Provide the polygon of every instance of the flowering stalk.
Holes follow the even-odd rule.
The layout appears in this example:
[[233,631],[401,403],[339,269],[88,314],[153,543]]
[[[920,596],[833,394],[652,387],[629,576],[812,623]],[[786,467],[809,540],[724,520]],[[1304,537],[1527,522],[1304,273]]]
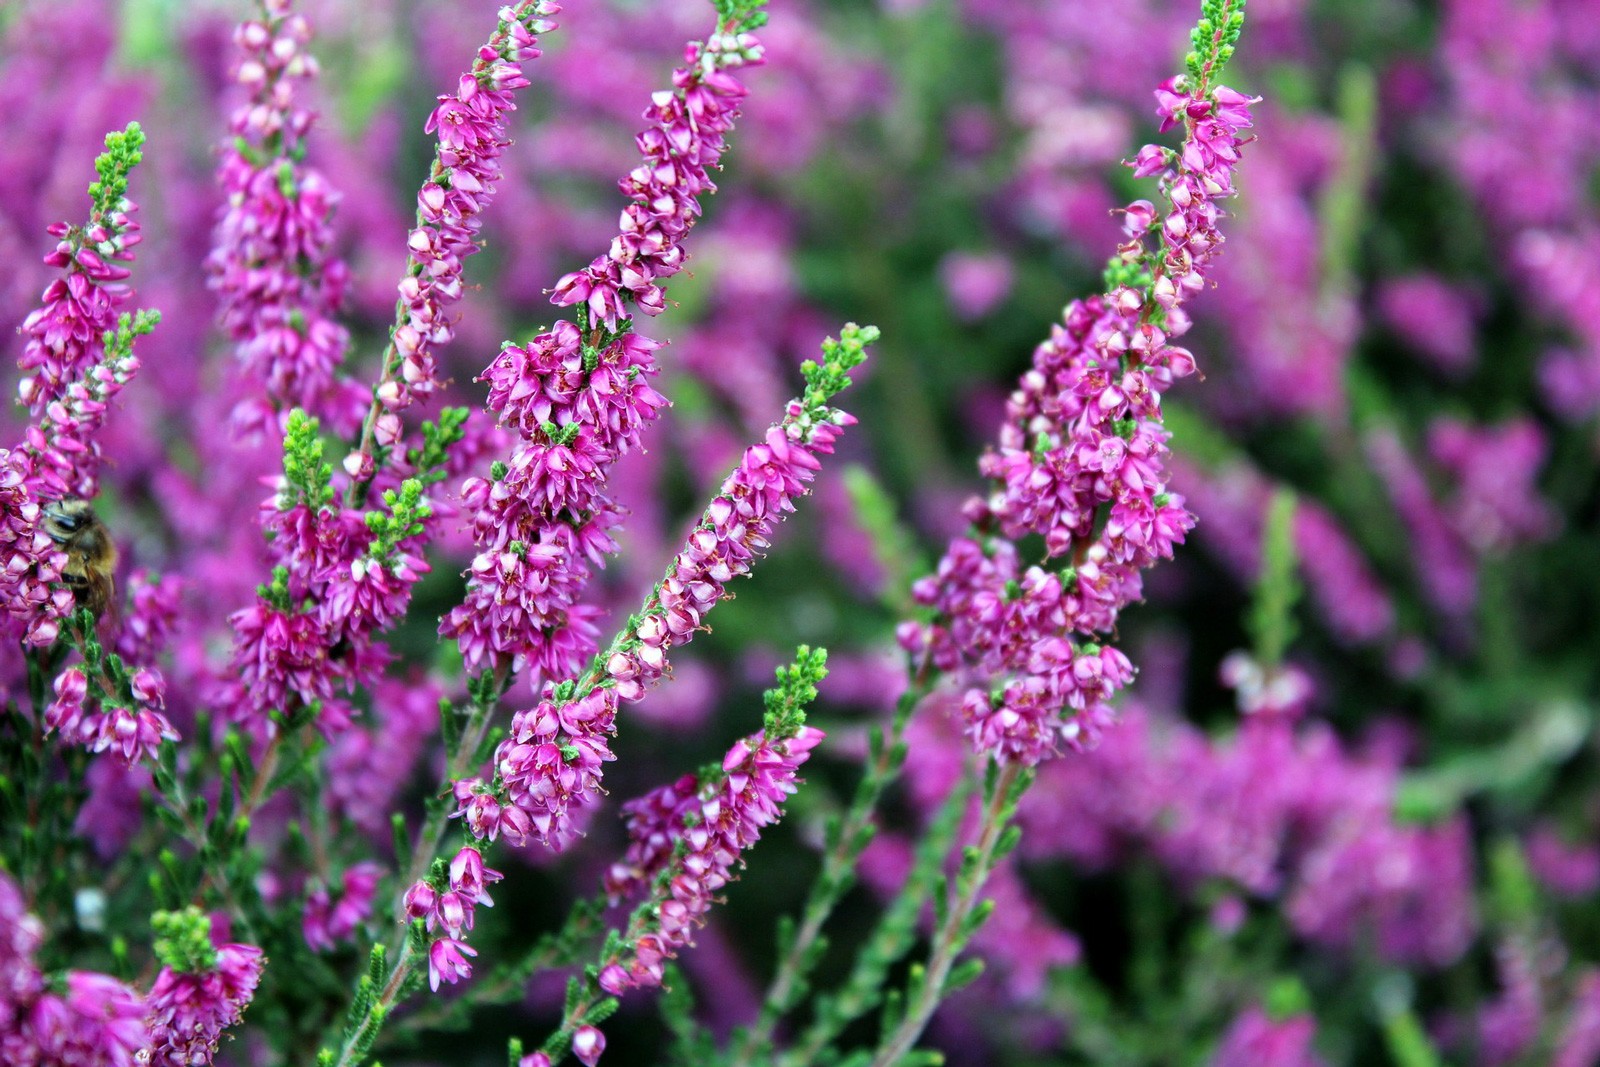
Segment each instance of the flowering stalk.
[[36,649],[52,645],[73,608],[73,593],[61,583],[67,558],[41,524],[41,506],[70,494],[90,499],[97,492],[100,447],[97,437],[110,401],[139,367],[131,349],[135,337],[149,332],[160,318],[156,313],[118,314],[134,295],[124,281],[141,235],[133,216],[138,207],[127,196],[129,174],[141,161],[144,136],[137,122],[105,136],[105,152],[94,160],[98,180],[90,185],[91,211],[84,225],[53,224],[48,231],[60,241],[44,262],[62,272],[43,290],[41,306],[28,315],[20,330],[27,338],[19,364],[24,373],[18,395],[34,417],[17,449],[0,453],[0,601],[11,625],[21,630],[26,644]]
[[522,66],[541,55],[536,36],[556,29],[551,19],[561,8],[553,0],[523,0],[500,8],[497,26],[452,95],[441,95],[424,128],[438,137],[429,177],[418,192],[416,224],[407,238],[408,258],[378,382],[362,423],[360,444],[343,462],[351,480],[346,491],[346,506],[360,506],[375,475],[401,438],[400,415],[420,397],[430,396],[443,384],[438,375],[437,352],[453,339],[458,314],[453,309],[463,296],[463,260],[480,250],[481,215],[492,200],[501,174],[500,158],[507,146],[510,114],[516,109],[514,91],[529,85]]
[[[896,896],[884,912],[872,934],[858,952],[850,974],[837,989],[817,996],[812,1021],[774,1063],[787,1067],[803,1067],[818,1062],[826,1049],[849,1025],[876,1007],[885,998],[890,971],[913,948],[918,936],[919,920],[937,891],[944,866],[968,808],[972,790],[967,780],[961,779],[929,821],[918,846],[915,863]],[[758,1053],[772,1029],[762,1024],[768,1013],[765,1005],[755,1031]],[[795,987],[805,989],[804,969],[796,967]],[[762,1062],[760,1058],[739,1057],[733,1063]],[[766,1004],[775,1002],[770,988]],[[825,940],[818,939],[815,944],[825,947]],[[808,900],[808,920],[813,904]],[[820,956],[820,947],[811,952]]]
[[931,688],[922,671],[917,683],[901,695],[887,731],[873,729],[868,764],[847,812],[828,826],[821,868],[812,884],[798,928],[789,919],[780,927],[778,960],[757,1021],[739,1037],[731,1053],[729,1064],[742,1065],[771,1052],[772,1035],[781,1016],[796,1006],[806,990],[808,973],[818,964],[827,943],[821,932],[833,909],[856,882],[855,864],[877,833],[873,817],[884,790],[896,779],[908,752],[902,736],[912,713]]
[[123,131],[107,134],[104,153],[94,161],[99,180],[89,186],[92,205],[87,223],[80,227],[56,222],[48,231],[61,240],[44,262],[62,272],[44,291],[41,306],[29,314],[20,329],[27,339],[19,364],[24,373],[18,388],[19,399],[37,418],[75,382],[88,377],[101,358],[103,335],[115,326],[119,309],[132,300],[132,289],[122,282],[131,275],[125,264],[134,260],[133,248],[142,240],[134,215],[138,206],[126,197],[130,171],[141,161],[144,136],[139,123],[130,123]]
[[630,843],[624,858],[606,875],[606,890],[613,903],[644,891],[623,932],[612,931],[596,962],[570,983],[562,1023],[531,1060],[531,1067],[547,1067],[562,1060],[569,1048],[586,1067],[594,1067],[606,1043],[598,1028],[628,989],[660,985],[666,962],[691,943],[695,929],[703,923],[717,892],[734,877],[734,865],[759,838],[761,829],[780,818],[782,802],[796,790],[796,771],[823,737],[822,731],[806,725],[805,707],[816,698],[816,686],[826,674],[826,651],[800,646],[794,664],[777,670],[778,686],[765,692],[764,730],[735,743],[719,766],[704,768],[625,805]]
[[686,65],[673,73],[674,89],[657,93],[645,117],[653,124],[635,139],[645,160],[620,183],[631,202],[608,252],[558,282],[551,299],[558,306],[577,305],[576,322],[561,321],[523,346],[507,345],[480,378],[489,384],[488,408],[522,439],[508,462],[496,465],[489,479],[473,478],[462,488],[479,549],[469,571],[467,597],[441,622],[440,635],[457,639],[469,670],[529,671],[534,685],[573,678],[597,649],[599,608],[579,601],[595,567],[617,549],[610,532],[620,524],[623,511],[604,491],[614,461],[639,445],[641,433],[667,403],[647,382],[658,372],[652,354],[660,344],[633,332],[627,305],[655,315],[664,307],[661,281],[682,267],[683,242],[700,211],[700,196],[715,190],[707,175],[726,149],[723,134],[730,129],[746,90],[730,71],[761,62],[761,47],[742,30],[760,23],[762,0],[719,0],[717,31],[708,42],[693,42],[686,48]]
[[[1185,136],[1180,152],[1148,144],[1132,164],[1136,176],[1157,176],[1170,208],[1162,218],[1149,201],[1137,201],[1124,210],[1127,240],[1109,265],[1105,295],[1073,304],[1011,399],[998,450],[985,455],[981,468],[996,482],[991,494],[967,507],[977,534],[955,540],[933,576],[917,584],[915,598],[936,611],[932,625],[904,624],[901,643],[968,687],[961,703],[968,736],[979,754],[992,759],[976,844],[967,849],[955,884],[936,895],[941,913],[927,967],[914,969],[905,997],[893,1005],[871,1067],[891,1067],[909,1051],[943,996],[976,976],[981,966],[956,967],[956,959],[988,914],[980,893],[993,867],[1017,844],[1018,832],[1008,825],[1034,766],[1067,747],[1083,747],[1113,718],[1106,700],[1133,677],[1132,665],[1122,653],[1093,639],[1114,629],[1119,611],[1140,593],[1139,570],[1169,555],[1195,520],[1165,488],[1159,394],[1196,367],[1191,353],[1169,342],[1191,325],[1181,304],[1200,289],[1222,243],[1219,200],[1233,195],[1232,177],[1253,101],[1213,81],[1233,52],[1243,21],[1241,0],[1204,0],[1185,74],[1162,85],[1156,93],[1163,131],[1182,124]],[[1015,538],[1042,535],[1047,561],[1064,557],[1072,564],[1059,576],[1037,565],[1022,572]]]
[[[448,776],[464,809],[472,787],[459,784],[482,759],[492,711],[510,684],[513,669],[532,664],[550,677],[572,677],[594,651],[592,611],[575,604],[589,573],[579,556],[613,549],[606,531],[620,513],[600,492],[606,464],[635,443],[642,427],[665,402],[644,380],[656,371],[649,357],[657,343],[632,334],[629,321],[591,329],[587,307],[578,309],[578,326],[563,322],[525,347],[508,346],[483,377],[491,383],[489,407],[525,438],[509,465],[496,464],[490,481],[470,480],[462,495],[480,510],[475,522],[481,547],[487,540],[500,550],[480,553],[470,572],[468,603],[492,585],[487,617],[474,618],[465,606],[441,621],[441,633],[458,637],[469,666],[488,667],[470,683],[471,701],[464,717],[445,713]],[[758,45],[728,35],[761,24],[760,2],[720,0],[717,58],[675,75],[677,104],[657,98],[654,111],[663,122],[682,113],[684,99],[704,100],[699,85],[726,66],[759,61]],[[445,809],[434,809],[420,831],[402,885],[419,885],[443,839]],[[682,203],[663,193],[649,205],[681,240],[699,209],[694,194],[712,188],[702,180]],[[414,954],[414,936],[391,945],[395,964],[374,1008],[381,1012],[401,994]],[[480,836],[498,837],[504,806],[492,796],[470,802],[469,823]],[[692,138],[676,144],[687,176],[713,158],[691,147],[701,124],[679,122],[667,131]],[[509,839],[523,839],[532,828],[532,819],[513,807],[505,816]],[[656,159],[653,181],[674,185],[671,160]],[[354,1042],[347,1040],[339,1058],[345,1063],[360,1058]],[[619,262],[642,251],[626,252],[626,242],[612,244]],[[591,691],[599,677],[598,658],[589,667]],[[827,451],[826,431],[817,431],[816,449]],[[352,1022],[351,1034],[365,1032],[366,1022]],[[689,54],[699,57],[703,45],[691,44]],[[726,125],[704,127],[717,136]],[[346,469],[365,467],[361,458]],[[562,545],[574,550],[562,559]],[[731,123],[732,106],[722,112]]]
[[[448,867],[433,858],[444,836],[442,815],[430,816],[414,848],[401,909],[410,926],[382,956],[395,962],[375,967],[372,995],[352,1015],[338,1058],[328,1052],[328,1064],[345,1067],[361,1062],[392,1007],[411,987],[422,956],[428,959],[430,985],[470,978],[472,950],[461,937],[470,929],[482,882],[474,877],[463,883],[454,870],[482,870],[482,849],[502,836],[515,845],[534,837],[555,846],[565,843],[577,806],[590,802],[599,789],[601,761],[610,757],[608,741],[620,701],[637,702],[667,671],[666,651],[691,639],[732,578],[745,574],[818,466],[816,455],[829,453],[839,432],[854,420],[828,402],[850,384],[849,372],[865,360],[865,346],[877,339],[877,329],[848,324],[838,340],[825,340],[823,362],[802,365],[807,387],[761,444],[751,447],[641,610],[576,680],[550,687],[546,701],[515,716],[510,733],[496,748],[493,780],[458,777],[455,783],[456,812],[480,845],[461,849]],[[473,682],[473,707],[449,746],[453,776],[480,761],[489,711],[504,691],[504,679],[486,673]]]
[[304,16],[292,13],[292,0],[256,0],[258,18],[240,23],[233,36],[238,52],[235,80],[250,94],[229,119],[233,139],[223,147],[217,175],[226,199],[205,268],[221,302],[220,320],[242,363],[246,387],[234,419],[258,431],[295,407],[342,427],[353,428],[360,409],[360,387],[341,370],[350,335],[336,318],[348,280],[348,267],[332,253],[332,219],[339,197],[320,171],[305,162],[307,136],[317,115],[296,101],[296,83],[315,79],[318,64],[307,48],[312,31]]

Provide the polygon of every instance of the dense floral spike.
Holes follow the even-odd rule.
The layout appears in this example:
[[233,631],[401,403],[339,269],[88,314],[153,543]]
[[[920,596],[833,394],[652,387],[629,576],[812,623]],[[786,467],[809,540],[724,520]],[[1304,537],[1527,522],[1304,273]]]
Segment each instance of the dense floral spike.
[[73,610],[72,592],[61,584],[61,570],[68,558],[41,525],[41,507],[27,483],[31,464],[21,451],[0,450],[0,603],[4,606],[6,635],[19,634],[29,646],[48,647],[58,638],[63,619]]
[[259,430],[292,408],[301,408],[348,431],[360,415],[363,390],[341,372],[350,334],[336,319],[348,279],[348,268],[333,252],[332,217],[340,198],[320,170],[305,163],[306,139],[317,115],[296,100],[297,84],[316,78],[318,65],[308,49],[311,31],[305,16],[293,13],[293,0],[257,0],[259,18],[241,23],[233,34],[238,53],[234,79],[249,94],[230,119],[231,140],[222,147],[218,175],[226,199],[206,267],[221,303],[220,320],[243,365],[247,389],[233,416],[243,429]]
[[560,278],[550,300],[558,306],[584,305],[594,321],[614,330],[626,318],[629,304],[649,315],[659,314],[666,307],[662,282],[684,268],[683,241],[700,214],[699,196],[716,191],[708,172],[717,168],[726,147],[724,136],[737,118],[739,103],[748,91],[730,71],[763,62],[763,50],[755,38],[723,23],[708,42],[692,42],[685,51],[685,65],[673,73],[673,89],[657,92],[644,116],[651,125],[635,138],[644,161],[618,184],[632,202],[621,213],[620,232],[605,255],[597,257],[587,268]]
[[112,402],[141,367],[132,347],[136,338],[149,334],[161,320],[157,312],[141,310],[132,315],[125,314],[102,336],[103,356],[83,377],[69,384],[59,398],[48,404],[37,423],[28,427],[22,448],[31,458],[29,481],[40,500],[58,500],[69,495],[91,500],[99,492],[100,438]]
[[272,582],[260,587],[256,604],[234,613],[233,685],[220,700],[234,719],[261,730],[273,730],[269,720],[274,712],[321,706],[320,726],[332,734],[349,724],[349,711],[337,693],[376,682],[389,656],[377,636],[403,616],[416,582],[431,569],[420,555],[434,525],[434,509],[417,477],[384,494],[385,511],[362,512],[337,506],[316,422],[296,409],[286,421],[284,474],[279,492],[262,506],[276,564]]
[[258,986],[265,961],[261,949],[245,944],[213,944],[210,920],[195,907],[182,912],[156,914],[153,924],[158,935],[154,949],[164,965],[145,1001],[145,1022],[150,1032],[144,1060],[154,1067],[194,1067],[212,1064],[223,1031],[239,1023]]
[[504,426],[524,434],[509,463],[495,466],[490,479],[471,478],[462,489],[480,551],[470,567],[466,599],[441,622],[441,634],[457,638],[469,669],[482,669],[504,660],[540,681],[574,677],[597,649],[596,609],[579,603],[592,572],[617,547],[608,532],[620,522],[622,511],[604,492],[613,461],[639,444],[641,432],[667,402],[648,382],[658,371],[652,354],[659,344],[629,331],[600,343],[570,323],[561,322],[523,347],[507,346],[483,376],[490,386],[489,405]]
[[76,382],[89,378],[102,357],[104,335],[116,326],[119,310],[132,299],[132,290],[124,283],[140,237],[138,223],[132,218],[138,206],[126,196],[129,171],[142,160],[143,132],[136,122],[121,132],[106,135],[106,152],[95,160],[99,180],[89,188],[93,204],[87,223],[80,227],[56,222],[48,231],[60,241],[44,262],[62,273],[44,291],[40,307],[29,315],[21,327],[27,341],[19,365],[25,374],[19,384],[19,399],[38,418]]
[[492,839],[503,834],[515,845],[533,837],[558,849],[568,841],[575,809],[591,802],[598,791],[603,763],[613,758],[608,743],[620,702],[635,702],[668,671],[668,650],[691,640],[733,579],[746,573],[821,465],[817,457],[831,453],[837,436],[855,419],[827,402],[850,383],[848,372],[865,359],[865,346],[877,339],[876,328],[850,325],[841,332],[841,340],[824,342],[824,363],[807,362],[803,369],[808,383],[804,395],[790,402],[783,420],[770,428],[763,442],[748,448],[642,610],[576,685],[555,686],[536,707],[516,713],[508,734],[495,751],[493,782],[471,779],[455,783],[458,811],[475,837]]
[[596,962],[570,984],[561,1026],[535,1055],[520,1061],[526,1067],[558,1061],[569,1048],[585,1064],[594,1067],[606,1045],[598,1026],[617,1007],[617,998],[631,988],[660,986],[666,962],[690,945],[711,907],[765,827],[779,820],[783,802],[797,790],[797,771],[823,737],[823,732],[807,725],[805,710],[817,697],[817,686],[826,676],[826,650],[799,646],[794,663],[776,669],[777,685],[764,692],[763,730],[735,743],[722,760],[624,806],[631,841],[625,856],[605,877],[606,891],[612,903],[643,894],[622,931],[609,934]]
[[655,125],[636,139],[645,160],[621,184],[634,201],[623,213],[621,236],[584,271],[561,278],[551,299],[559,306],[578,305],[577,324],[561,321],[523,346],[507,345],[479,379],[489,384],[488,406],[503,426],[523,437],[508,463],[497,465],[490,479],[474,478],[462,488],[479,550],[468,572],[468,596],[441,623],[440,634],[457,639],[469,669],[529,670],[535,685],[574,677],[598,648],[597,608],[579,602],[596,567],[617,548],[611,534],[624,514],[605,492],[615,459],[639,446],[641,431],[667,404],[648,382],[658,371],[652,354],[660,344],[634,333],[625,312],[629,301],[651,315],[664,307],[660,281],[682,268],[684,239],[700,211],[699,196],[715,190],[706,173],[721,157],[744,87],[726,71],[761,60],[760,46],[725,15],[712,41],[687,46],[688,65],[673,73],[674,88],[656,93],[647,116]]
[[500,9],[496,30],[479,50],[471,70],[461,76],[454,93],[441,95],[424,128],[438,140],[429,176],[417,194],[416,224],[407,238],[408,264],[402,280],[379,383],[365,417],[360,447],[345,460],[344,468],[359,485],[372,479],[380,451],[392,450],[400,430],[399,413],[443,386],[437,366],[437,352],[453,339],[459,313],[453,310],[464,294],[463,261],[480,250],[481,216],[492,200],[502,172],[500,158],[507,147],[510,116],[516,109],[515,91],[530,85],[522,66],[540,56],[537,36],[557,28],[551,20],[561,9],[554,0],[519,0]]
[[824,736],[821,730],[803,725],[787,738],[781,731],[762,731],[735,743],[722,762],[721,773],[704,778],[692,775],[625,805],[630,842],[625,858],[607,873],[607,891],[614,902],[654,886],[656,894],[648,906],[655,914],[631,938],[624,956],[607,964],[598,978],[604,991],[616,995],[631,987],[660,985],[664,963],[692,941],[694,930],[702,924],[719,891],[734,877],[734,867],[759,838],[761,830],[781,817],[781,804],[796,791],[797,770]]
[[[1140,596],[1140,570],[1170,555],[1194,523],[1181,497],[1167,492],[1160,393],[1196,368],[1192,354],[1170,342],[1190,327],[1183,303],[1200,290],[1222,243],[1220,201],[1234,194],[1232,179],[1254,101],[1194,74],[1164,83],[1156,93],[1164,130],[1182,124],[1186,134],[1181,152],[1146,145],[1132,165],[1137,176],[1157,175],[1170,208],[1162,216],[1150,201],[1136,201],[1123,212],[1126,240],[1109,270],[1107,294],[1071,304],[1011,398],[999,443],[981,462],[995,489],[966,509],[976,532],[953,542],[935,574],[916,585],[915,598],[936,612],[931,626],[905,625],[902,644],[968,685],[961,708],[976,748],[1003,761],[1034,765],[1067,747],[1090,744],[1111,716],[1107,699],[1134,676],[1128,658],[1094,638],[1113,631],[1121,608]],[[1023,566],[1012,540],[1033,534],[1043,537],[1047,560],[1062,560],[1062,571]]]

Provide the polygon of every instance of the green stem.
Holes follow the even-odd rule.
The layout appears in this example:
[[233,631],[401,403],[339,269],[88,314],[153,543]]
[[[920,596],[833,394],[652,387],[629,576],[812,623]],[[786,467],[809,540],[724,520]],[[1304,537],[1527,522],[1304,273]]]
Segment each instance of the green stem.
[[839,823],[804,907],[804,919],[777,965],[757,1019],[730,1054],[729,1067],[747,1067],[770,1047],[774,1030],[815,964],[813,949],[829,916],[853,883],[855,863],[871,838],[874,811],[885,789],[896,778],[904,759],[903,734],[912,712],[931,689],[926,679],[928,664],[925,660],[914,684],[901,696],[890,724],[844,818]]
[[1001,769],[983,811],[979,837],[956,882],[954,897],[934,937],[934,945],[922,977],[916,982],[915,995],[891,1033],[883,1039],[869,1067],[893,1067],[915,1044],[942,998],[952,967],[971,936],[970,920],[979,903],[984,885],[999,859],[999,845],[1008,826],[1025,773],[1023,767],[1011,763]]

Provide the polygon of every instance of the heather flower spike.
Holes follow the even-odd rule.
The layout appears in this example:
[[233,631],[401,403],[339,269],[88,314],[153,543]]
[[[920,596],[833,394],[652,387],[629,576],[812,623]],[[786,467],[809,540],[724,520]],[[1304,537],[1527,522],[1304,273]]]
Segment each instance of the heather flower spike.
[[572,1053],[591,1067],[606,1043],[596,1026],[612,1014],[627,989],[661,985],[666,964],[692,943],[694,934],[764,828],[781,818],[783,802],[797,790],[797,771],[825,735],[806,723],[805,709],[817,696],[817,686],[826,675],[826,650],[801,646],[792,665],[777,668],[777,685],[765,691],[763,730],[734,743],[720,764],[708,766],[623,806],[630,841],[625,857],[606,874],[605,889],[612,904],[641,895],[623,930],[609,935],[599,960],[570,985],[563,1024],[541,1049],[553,1064],[560,1061],[570,1040]]
[[[890,1013],[869,1067],[891,1067],[910,1051],[945,993],[977,978],[982,962],[956,960],[987,915],[979,899],[990,873],[1021,840],[1012,820],[1038,766],[1068,748],[1090,748],[1113,716],[1108,699],[1133,679],[1134,667],[1125,655],[1104,643],[1123,607],[1140,596],[1140,571],[1172,553],[1196,520],[1166,487],[1160,393],[1196,368],[1193,354],[1171,342],[1191,326],[1183,303],[1201,288],[1222,244],[1220,200],[1234,195],[1232,178],[1255,101],[1215,82],[1243,26],[1241,0],[1205,0],[1186,77],[1172,78],[1155,91],[1163,131],[1183,128],[1181,151],[1146,145],[1131,163],[1136,177],[1156,176],[1166,209],[1138,200],[1123,212],[1125,240],[1107,269],[1104,294],[1070,304],[1009,400],[998,446],[980,463],[993,488],[965,508],[973,531],[953,541],[934,574],[916,584],[913,596],[934,613],[932,623],[903,623],[899,639],[913,658],[915,683],[931,667],[965,688],[960,703],[965,733],[978,755],[989,760],[980,817],[957,878],[943,889],[933,950]],[[1025,567],[1018,542],[1032,534],[1043,540],[1043,559]]]
[[154,950],[163,967],[145,1001],[145,1021],[149,1029],[148,1063],[157,1067],[185,1067],[212,1063],[225,1030],[237,1025],[254,995],[265,963],[260,948],[243,944],[213,945],[210,920],[195,907],[181,912],[158,913],[151,922],[156,935]]
[[48,231],[60,241],[44,262],[62,272],[44,291],[40,307],[28,315],[20,328],[28,340],[18,364],[24,373],[17,395],[37,419],[75,383],[88,379],[103,358],[103,336],[117,325],[119,311],[132,299],[132,289],[125,283],[140,235],[136,204],[127,197],[129,174],[141,161],[145,138],[139,123],[130,123],[123,131],[106,134],[105,152],[94,161],[98,180],[89,186],[92,208],[84,226],[54,223]]
[[510,143],[508,131],[516,91],[530,84],[522,67],[539,56],[538,35],[554,31],[560,7],[554,0],[519,0],[500,9],[497,26],[452,94],[441,95],[424,128],[437,142],[428,178],[417,194],[416,223],[406,241],[408,258],[380,374],[364,417],[359,447],[343,461],[351,478],[350,503],[359,505],[383,458],[394,450],[400,415],[418,399],[430,396],[444,384],[439,377],[436,354],[453,339],[458,315],[454,308],[464,294],[464,259],[480,251],[481,216],[492,201],[502,173],[500,158]]
[[348,283],[348,268],[333,252],[332,217],[340,198],[320,170],[306,163],[307,138],[317,116],[295,97],[319,72],[309,48],[311,32],[307,18],[293,11],[293,0],[256,0],[257,18],[240,24],[233,37],[237,52],[234,77],[247,96],[230,118],[231,139],[223,146],[218,173],[225,200],[206,267],[221,304],[220,320],[242,363],[244,381],[234,418],[242,428],[259,433],[292,408],[304,409],[346,432],[356,426],[363,389],[343,371],[350,333],[336,318]]
[[673,89],[657,92],[645,117],[653,124],[636,138],[645,160],[620,183],[632,200],[622,214],[622,232],[588,268],[560,279],[551,298],[557,306],[576,305],[575,322],[561,321],[523,345],[507,344],[480,377],[489,387],[488,406],[502,426],[522,438],[507,463],[496,464],[489,479],[473,478],[462,489],[479,550],[468,573],[468,597],[441,622],[440,635],[456,638],[470,671],[529,672],[535,684],[574,678],[598,648],[597,607],[580,602],[593,571],[617,550],[612,535],[624,513],[606,490],[610,470],[620,456],[641,447],[642,432],[667,404],[648,381],[659,372],[653,354],[660,344],[634,332],[628,306],[653,315],[665,307],[661,283],[684,265],[684,240],[701,210],[700,197],[716,190],[706,173],[717,166],[745,90],[731,71],[761,62],[761,47],[742,30],[759,22],[760,4],[721,5],[718,32],[707,42],[688,45],[685,65],[673,73]]
[[[1207,0],[1188,79],[1172,79],[1155,93],[1165,129],[1181,125],[1186,136],[1180,153],[1148,145],[1133,163],[1136,174],[1155,176],[1169,205],[1162,216],[1145,200],[1125,211],[1125,241],[1107,271],[1107,292],[1072,304],[1010,399],[998,446],[980,464],[994,487],[966,507],[974,531],[953,542],[934,574],[915,585],[914,597],[935,613],[932,624],[902,627],[906,650],[967,685],[960,704],[968,735],[978,752],[1031,767],[1067,748],[1089,747],[1113,717],[1108,700],[1134,677],[1133,664],[1100,636],[1113,632],[1120,609],[1141,596],[1141,570],[1170,555],[1195,522],[1181,496],[1167,491],[1160,395],[1175,379],[1195,371],[1194,356],[1172,342],[1190,327],[1183,303],[1201,288],[1222,243],[1219,201],[1233,195],[1232,177],[1254,102],[1212,81],[1231,52],[1243,16],[1234,0]],[[1044,538],[1044,559],[1030,566],[1021,559],[1016,541],[1032,533]]]

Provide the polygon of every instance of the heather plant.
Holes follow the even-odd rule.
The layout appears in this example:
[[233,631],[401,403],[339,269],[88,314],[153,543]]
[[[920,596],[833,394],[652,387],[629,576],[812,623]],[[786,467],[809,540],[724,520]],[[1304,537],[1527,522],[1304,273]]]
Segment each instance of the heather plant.
[[15,149],[0,165],[0,332],[19,371],[1,450],[0,1062],[23,1064],[785,1064],[1600,1064],[1594,749],[1595,347],[1585,250],[1597,220],[1594,13],[1564,0],[1253,6],[1238,0],[901,0],[880,4],[739,0],[350,4],[341,0],[19,0],[0,9],[0,124]]

